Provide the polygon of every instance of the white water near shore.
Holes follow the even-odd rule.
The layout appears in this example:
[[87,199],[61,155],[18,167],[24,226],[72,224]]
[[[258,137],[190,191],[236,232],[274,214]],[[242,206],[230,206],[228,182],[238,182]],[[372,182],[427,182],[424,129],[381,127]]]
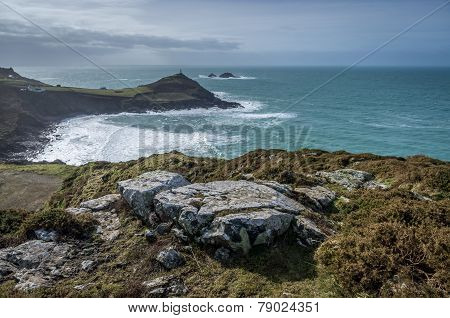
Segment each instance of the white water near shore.
[[254,122],[259,122],[260,127],[268,127],[281,121],[295,116],[295,114],[273,113],[254,113],[265,107],[260,101],[239,100],[223,92],[215,92],[216,96],[222,99],[239,102],[243,107],[238,109],[197,109],[160,112],[132,113],[125,113],[105,115],[82,116],[66,120],[56,126],[49,136],[50,141],[38,155],[29,159],[33,161],[48,161],[61,160],[69,164],[79,165],[92,161],[106,161],[115,162],[131,160],[144,156],[176,150],[191,155],[211,157],[230,157],[226,150],[228,145],[238,145],[242,140],[242,136],[221,129],[220,127],[245,125],[250,118]]
[[[421,154],[450,161],[450,151],[448,145],[450,138],[450,69],[424,68],[372,68],[356,67],[312,94],[308,94],[343,69],[339,68],[265,67],[182,67],[184,73],[221,98],[240,102],[245,108],[228,110],[214,109],[194,109],[161,113],[123,114],[75,118],[60,123],[51,137],[53,141],[45,147],[42,153],[30,158],[36,161],[59,159],[68,163],[81,164],[91,160],[104,160],[115,161],[135,159],[142,155],[178,150],[191,155],[232,158],[257,148],[272,148],[294,150],[303,147],[333,151],[366,152],[384,155],[407,156]],[[52,85],[60,84],[65,86],[120,89],[126,84],[132,86],[144,85],[180,71],[178,66],[121,66],[107,68],[116,76],[117,80],[97,69],[21,68],[16,69],[25,76],[40,79]],[[223,79],[210,79],[204,74],[230,72],[241,78]],[[291,129],[307,130],[307,138],[285,138],[291,134]],[[267,129],[275,134],[266,138]]]

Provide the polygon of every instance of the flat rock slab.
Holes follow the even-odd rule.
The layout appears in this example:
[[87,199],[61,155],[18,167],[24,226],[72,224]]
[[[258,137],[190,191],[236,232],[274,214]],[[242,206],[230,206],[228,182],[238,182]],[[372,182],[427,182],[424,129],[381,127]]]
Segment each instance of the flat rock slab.
[[262,244],[269,244],[276,237],[284,233],[288,229],[293,216],[298,214],[306,209],[303,205],[289,198],[283,194],[265,185],[240,180],[242,181],[219,181],[194,184],[162,192],[156,196],[154,201],[156,212],[161,219],[169,219],[174,221],[189,235],[197,238],[204,243],[223,246],[239,252],[247,253],[252,246]]
[[329,182],[338,184],[349,190],[352,190],[360,188],[377,189],[377,188],[384,189],[388,187],[380,183],[374,181],[374,176],[370,173],[364,171],[360,171],[352,169],[340,169],[342,170],[331,171],[333,172],[321,171],[317,172],[316,175],[324,178]]
[[80,208],[89,209],[93,211],[98,211],[105,210],[113,206],[114,204],[122,198],[119,194],[110,194],[105,196],[95,199],[83,202],[80,204]]
[[199,215],[212,218],[217,215],[242,212],[268,208],[287,213],[294,214],[298,214],[306,208],[303,205],[291,199],[279,192],[271,188],[261,184],[242,180],[240,181],[218,181],[206,183],[198,183],[162,192],[155,197],[155,208],[158,215],[162,218],[177,220],[181,213],[186,210],[195,211]]
[[15,247],[5,248],[0,250],[0,280],[4,279],[12,275],[18,282],[15,288],[26,290],[50,285],[54,281],[67,273],[71,269],[64,267],[74,253],[74,247],[65,243],[46,242],[39,240],[31,240]]
[[291,222],[294,217],[292,214],[285,213],[270,209],[262,209],[257,212],[239,213],[215,218],[208,230],[201,236],[201,241],[206,244],[225,246],[236,252],[240,252],[246,254],[253,247],[257,245],[270,245],[275,238],[283,234],[289,229]]
[[80,204],[80,208],[75,208],[71,207],[66,209],[66,212],[76,215],[83,214],[90,214],[98,221],[97,232],[103,240],[108,241],[116,240],[120,233],[120,220],[113,205],[121,199],[121,195],[117,194],[110,194],[99,198],[83,202]]
[[161,192],[167,190],[184,186],[191,184],[184,177],[176,173],[157,170],[156,171],[148,172],[141,175],[136,178],[119,182],[118,187],[119,191],[123,197],[133,209],[134,213],[146,222],[150,221],[150,215],[153,211],[153,200],[156,195]]

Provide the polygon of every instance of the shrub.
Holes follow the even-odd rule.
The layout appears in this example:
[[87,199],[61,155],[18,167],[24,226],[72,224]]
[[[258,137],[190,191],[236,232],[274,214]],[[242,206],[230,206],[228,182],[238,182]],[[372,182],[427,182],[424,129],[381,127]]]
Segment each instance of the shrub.
[[350,296],[361,295],[395,297],[401,297],[448,296],[449,286],[448,269],[450,265],[448,254],[449,246],[450,230],[448,226],[449,210],[449,202],[427,202],[408,200],[399,198],[384,201],[386,205],[371,209],[360,209],[347,215],[344,221],[344,231],[323,244],[317,252],[316,257],[322,269],[332,274],[345,295]]
[[27,214],[27,212],[20,210],[5,210],[0,212],[0,248],[6,247],[12,245],[14,245],[17,239],[15,234],[16,234]]
[[90,234],[95,229],[96,221],[92,216],[86,214],[74,215],[60,209],[51,209],[47,210],[43,210],[30,215],[24,222],[19,230],[20,234],[29,237],[33,231],[39,229],[54,230],[63,236],[78,238],[84,238]]
[[22,210],[3,210],[5,211],[0,211],[0,234],[1,236],[9,234],[14,232],[18,230],[18,229],[22,223],[26,215],[26,212]]

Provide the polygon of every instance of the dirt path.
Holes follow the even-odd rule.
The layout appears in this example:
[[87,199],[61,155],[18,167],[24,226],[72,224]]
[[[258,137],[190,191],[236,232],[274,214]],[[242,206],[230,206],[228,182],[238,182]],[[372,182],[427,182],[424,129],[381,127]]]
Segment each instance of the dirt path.
[[11,209],[24,209],[29,211],[33,211],[38,209],[50,198],[53,193],[59,189],[62,183],[62,179],[58,176],[44,175],[31,172],[17,171],[0,171],[0,210]]

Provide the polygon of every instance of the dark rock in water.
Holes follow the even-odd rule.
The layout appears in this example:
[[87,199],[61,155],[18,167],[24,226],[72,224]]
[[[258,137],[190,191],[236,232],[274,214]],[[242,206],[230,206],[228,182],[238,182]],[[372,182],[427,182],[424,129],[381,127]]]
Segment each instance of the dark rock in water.
[[237,78],[236,76],[229,72],[226,72],[222,74],[218,77],[223,78]]
[[183,265],[185,261],[184,257],[177,251],[172,247],[168,247],[160,252],[157,257],[156,260],[167,269],[173,269]]
[[211,73],[207,76],[210,78],[214,78],[218,76],[217,75],[213,73]]
[[151,243],[155,242],[157,239],[157,237],[154,231],[150,230],[149,230],[145,232],[145,237],[148,242]]

